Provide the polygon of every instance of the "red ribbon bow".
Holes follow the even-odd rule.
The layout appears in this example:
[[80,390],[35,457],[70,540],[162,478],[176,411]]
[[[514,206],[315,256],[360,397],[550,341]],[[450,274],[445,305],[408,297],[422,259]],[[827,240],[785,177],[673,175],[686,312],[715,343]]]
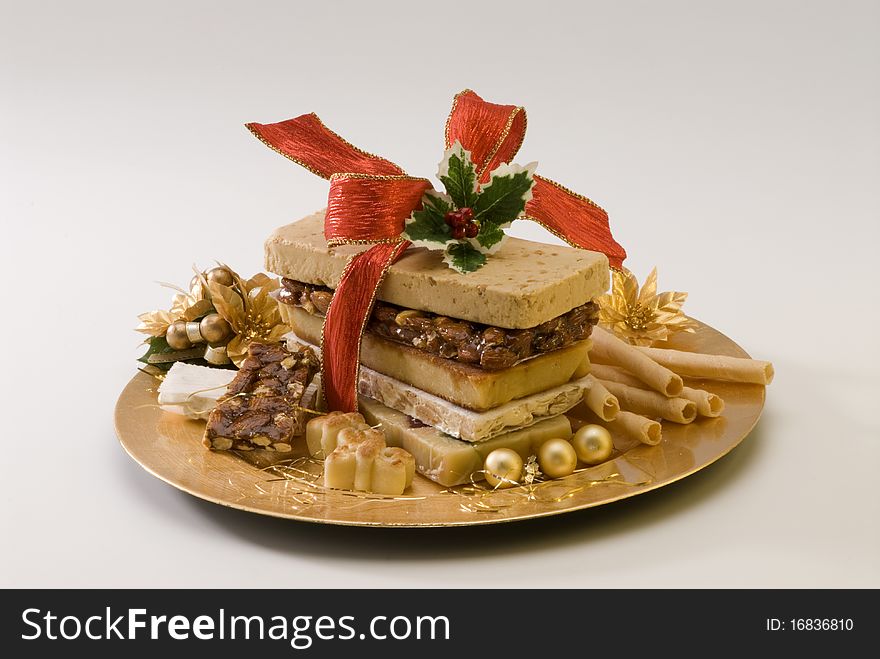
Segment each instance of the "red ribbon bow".
[[[389,266],[399,259],[410,243],[402,238],[405,221],[419,207],[423,193],[432,187],[427,179],[408,176],[397,164],[358,149],[325,126],[315,114],[308,114],[274,124],[247,123],[247,127],[266,145],[319,176],[331,180],[324,230],[328,244],[375,244],[371,248],[353,257],[345,268],[326,314],[322,339],[324,396],[330,410],[356,411],[360,340],[379,286]],[[445,129],[445,148],[458,141],[470,152],[481,182],[486,182],[492,169],[512,160],[525,138],[526,113],[523,107],[488,103],[469,89],[456,95]],[[592,201],[536,174],[535,183],[523,219],[532,219],[572,246],[606,253],[611,266],[620,268],[627,253],[611,236],[607,213]]]

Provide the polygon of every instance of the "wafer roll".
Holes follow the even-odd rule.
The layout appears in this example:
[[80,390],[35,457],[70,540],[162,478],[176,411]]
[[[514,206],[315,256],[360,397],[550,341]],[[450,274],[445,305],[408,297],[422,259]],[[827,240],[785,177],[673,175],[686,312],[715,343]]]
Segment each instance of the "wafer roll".
[[597,378],[592,375],[589,375],[585,378],[588,385],[584,392],[584,402],[588,408],[604,421],[610,421],[614,419],[620,411],[619,402]]
[[660,423],[654,420],[632,412],[621,410],[613,421],[605,423],[611,432],[619,432],[624,435],[637,439],[642,443],[649,445],[656,445],[662,440],[662,427]]
[[[680,375],[689,377],[766,385],[771,384],[774,375],[772,362],[719,355],[712,355],[659,348],[635,347],[638,352]],[[598,327],[594,334],[594,341],[597,346],[599,332]]]
[[[715,394],[701,389],[696,389],[685,386],[678,397],[692,401],[696,404],[698,415],[706,417],[719,417],[724,411],[724,400]],[[607,365],[597,365],[592,366],[593,375],[600,379],[641,388],[646,386],[632,375],[620,369]]]
[[699,416],[712,418],[721,416],[724,410],[725,406],[723,399],[717,395],[702,389],[696,389],[685,386],[679,396],[695,403],[697,407],[697,412]]
[[583,423],[596,423],[607,428],[615,439],[615,448],[619,450],[626,450],[629,446],[619,440],[634,440],[647,445],[657,445],[662,439],[662,426],[660,422],[632,412],[621,410],[612,421],[604,421],[583,403],[571,411],[572,418],[583,419]]
[[672,371],[656,362],[650,357],[606,331],[597,326],[592,333],[593,345],[590,356],[592,362],[597,363],[609,364],[621,367],[633,374],[650,388],[666,396],[677,396],[681,391],[683,384],[681,377]]
[[612,395],[616,397],[622,409],[649,417],[659,417],[673,422],[686,424],[692,422],[696,417],[697,413],[696,404],[683,398],[673,397],[667,397],[655,392],[605,380],[600,380]]

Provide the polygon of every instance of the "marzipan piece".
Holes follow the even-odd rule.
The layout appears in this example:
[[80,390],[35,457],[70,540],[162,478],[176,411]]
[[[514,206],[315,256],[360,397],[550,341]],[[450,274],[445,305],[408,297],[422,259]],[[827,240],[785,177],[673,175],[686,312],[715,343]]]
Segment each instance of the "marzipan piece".
[[364,430],[369,428],[362,415],[356,412],[344,413],[337,411],[332,411],[327,414],[315,417],[308,421],[305,432],[307,447],[311,456],[318,459],[324,459],[337,448],[339,432],[347,428],[352,428]]
[[383,432],[376,429],[347,427],[338,432],[338,445],[325,459],[324,470],[324,485],[329,488],[370,492],[388,495],[400,495],[411,485],[415,470],[414,458],[402,448],[387,446]]

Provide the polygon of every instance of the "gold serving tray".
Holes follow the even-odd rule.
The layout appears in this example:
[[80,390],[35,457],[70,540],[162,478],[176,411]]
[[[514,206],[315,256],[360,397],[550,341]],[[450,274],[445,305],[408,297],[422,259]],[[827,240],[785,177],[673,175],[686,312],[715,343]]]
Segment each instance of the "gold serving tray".
[[[446,488],[417,475],[411,489],[403,497],[385,497],[328,490],[321,486],[320,465],[307,459],[302,441],[292,455],[257,451],[242,453],[208,451],[200,442],[205,424],[162,411],[157,404],[157,381],[143,373],[136,374],[122,392],[115,408],[115,423],[120,442],[129,455],[149,473],[183,491],[207,501],[255,513],[308,522],[358,526],[403,527],[445,527],[509,522],[559,514],[613,502],[665,486],[708,466],[738,446],[756,424],[764,407],[765,387],[698,380],[687,383],[716,393],[727,403],[723,416],[715,419],[700,418],[689,426],[663,422],[663,440],[658,446],[629,445],[615,439],[620,449],[608,463],[577,471],[563,479],[492,492],[481,487]],[[668,347],[697,352],[747,357],[747,353],[729,338],[703,323],[694,334],[678,334]]]

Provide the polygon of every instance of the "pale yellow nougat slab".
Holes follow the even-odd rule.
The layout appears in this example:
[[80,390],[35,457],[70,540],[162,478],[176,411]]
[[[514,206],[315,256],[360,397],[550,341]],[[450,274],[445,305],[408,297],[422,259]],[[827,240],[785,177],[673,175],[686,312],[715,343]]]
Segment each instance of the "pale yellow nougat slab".
[[562,385],[527,397],[514,400],[493,409],[481,412],[470,410],[362,366],[360,370],[358,387],[359,393],[401,412],[454,437],[469,442],[485,441],[503,433],[531,426],[543,420],[563,414],[582,401],[592,382],[588,377],[573,380]]
[[[390,267],[378,293],[378,299],[408,308],[422,310],[465,320],[512,329],[531,328],[557,317],[605,292],[609,284],[608,257],[596,252],[509,238],[479,271],[465,275],[455,272],[444,263],[442,252],[413,247],[396,263]],[[265,243],[265,267],[273,273],[303,282],[336,288],[345,265],[351,256],[368,248],[363,245],[341,246],[329,250],[323,235],[324,211],[275,230]]]
[[572,433],[570,421],[563,415],[542,421],[528,428],[503,434],[484,442],[472,443],[456,439],[432,427],[424,426],[405,415],[364,396],[359,396],[359,409],[369,424],[382,426],[388,446],[400,446],[413,456],[418,473],[446,487],[468,483],[472,474],[481,470],[486,455],[496,448],[512,448],[524,458],[536,453],[539,446],[549,439],[560,437],[568,439]]
[[[366,333],[361,343],[360,360],[364,366],[471,410],[484,411],[495,408],[510,401],[543,392],[566,383],[585,360],[591,343],[589,339],[526,360],[510,368],[491,371],[447,359]],[[323,317],[309,314],[301,308],[280,304],[282,318],[301,340],[320,346]]]

